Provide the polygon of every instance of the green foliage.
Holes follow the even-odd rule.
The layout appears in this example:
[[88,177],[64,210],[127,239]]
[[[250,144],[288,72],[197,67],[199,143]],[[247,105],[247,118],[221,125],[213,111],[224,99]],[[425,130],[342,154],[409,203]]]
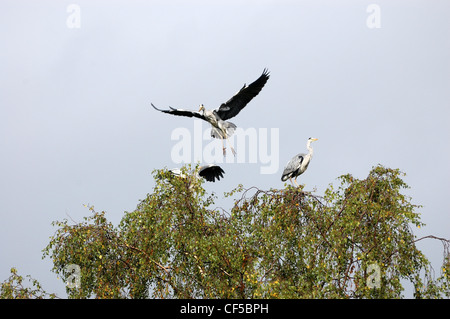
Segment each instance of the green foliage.
[[[411,203],[411,199],[403,194],[402,190],[408,187],[401,178],[404,174],[398,170],[377,166],[372,169],[366,179],[360,180],[350,175],[339,176],[337,190],[331,184],[322,197],[288,185],[284,189],[263,191],[256,188],[244,189],[241,185],[224,196],[235,197],[235,203],[229,213],[213,207],[216,195],[207,195],[202,186],[202,181],[189,174],[189,168],[182,168],[187,178],[175,177],[165,170],[156,170],[154,174],[156,184],[151,194],[141,201],[133,212],[126,212],[117,228],[108,222],[104,212],[96,212],[93,207],[88,208],[93,213],[82,222],[71,225],[68,220],[53,223],[59,228],[44,251],[44,257],[52,258],[55,272],[67,283],[73,274],[65,270],[69,264],[79,265],[81,271],[79,287],[66,289],[70,298],[347,298],[401,298],[403,290],[402,282],[409,281],[415,286],[415,298],[437,298],[450,297],[448,240],[431,236],[444,244],[445,260],[437,280],[429,262],[415,244],[419,240],[413,233],[413,228],[422,226],[417,210],[421,207]],[[379,284],[372,285],[372,278],[380,278]],[[375,265],[380,273],[369,270]]]
[[44,291],[40,284],[37,280],[32,278],[28,275],[26,276],[28,280],[27,280],[31,285],[31,287],[26,287],[24,284],[24,278],[18,274],[16,268],[11,268],[10,271],[11,274],[10,277],[0,284],[0,299],[41,299],[48,298],[52,299],[56,298],[56,294],[49,294]]

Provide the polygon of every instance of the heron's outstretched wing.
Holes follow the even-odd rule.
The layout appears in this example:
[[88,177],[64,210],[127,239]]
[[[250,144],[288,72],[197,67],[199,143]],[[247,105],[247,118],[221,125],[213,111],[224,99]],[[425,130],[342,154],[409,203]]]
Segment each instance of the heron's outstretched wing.
[[282,176],[282,181],[285,181],[291,177],[292,177],[292,174],[296,172],[300,167],[303,161],[306,154],[300,153],[293,157],[287,164],[284,169]]
[[211,164],[199,167],[199,171],[198,174],[205,179],[210,182],[215,182],[215,179],[220,180],[221,176],[223,178],[224,171],[223,170],[220,166],[212,164]]
[[196,117],[205,120],[205,117],[199,112],[186,110],[180,109],[176,109],[169,106],[170,110],[163,110],[159,109],[153,105],[153,103],[150,104],[157,110],[166,113],[174,115],[190,117]]
[[248,86],[244,85],[234,96],[225,103],[224,103],[215,111],[218,116],[224,121],[231,118],[235,116],[256,96],[257,96],[264,86],[269,78],[269,73],[267,69],[264,69],[262,75],[255,81]]

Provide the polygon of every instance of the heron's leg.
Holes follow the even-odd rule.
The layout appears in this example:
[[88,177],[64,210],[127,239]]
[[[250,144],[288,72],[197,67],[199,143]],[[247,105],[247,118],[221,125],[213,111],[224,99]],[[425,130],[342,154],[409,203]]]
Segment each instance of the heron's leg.
[[226,149],[224,139],[222,139],[223,151],[223,156],[226,156]]
[[[224,143],[225,143],[224,139],[226,139],[227,143],[229,142],[228,137],[227,135],[223,140],[222,138],[223,144],[224,155],[225,157],[226,148]],[[234,156],[236,156],[236,152],[232,146],[230,144],[230,148]]]
[[292,185],[293,187],[294,185],[294,184],[292,180],[292,177],[289,178],[289,179]]
[[[230,145],[231,150],[234,156],[236,156],[236,152],[233,147],[234,146]],[[228,142],[228,137],[227,140]]]
[[299,184],[297,182],[297,177],[295,177],[294,181],[297,186],[298,188],[299,186]]

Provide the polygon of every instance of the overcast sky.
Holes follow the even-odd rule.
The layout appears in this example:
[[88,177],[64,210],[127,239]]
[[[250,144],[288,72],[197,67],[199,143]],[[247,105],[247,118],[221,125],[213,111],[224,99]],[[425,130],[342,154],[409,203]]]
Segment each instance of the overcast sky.
[[[238,147],[236,133],[235,144],[240,160],[234,159],[228,149],[224,180],[204,185],[207,191],[218,194],[218,204],[229,210],[229,202],[221,200],[222,194],[241,183],[246,187],[256,186],[263,189],[284,187],[280,179],[285,163],[297,153],[306,151],[306,139],[315,136],[314,157],[306,173],[297,180],[309,190],[316,188],[318,196],[342,174],[350,173],[363,179],[377,163],[406,172],[405,181],[412,187],[405,192],[412,197],[413,203],[423,205],[420,213],[427,226],[414,231],[418,236],[433,235],[450,238],[450,222],[447,198],[450,190],[450,150],[448,141],[450,112],[450,4],[447,0],[362,1],[190,1],[188,5],[181,1],[31,1],[1,0],[0,5],[0,216],[0,282],[8,278],[10,267],[17,267],[21,275],[29,274],[41,282],[45,290],[65,296],[64,285],[51,270],[51,260],[42,258],[42,250],[56,230],[50,222],[70,217],[77,222],[91,213],[82,204],[93,205],[97,211],[106,211],[108,219],[117,225],[125,211],[132,211],[155,185],[151,173],[156,168],[181,166],[173,156],[175,132],[190,132],[194,144],[194,131],[200,129],[202,151],[210,143],[221,146],[221,141],[202,139],[209,134],[208,124],[197,120],[160,113],[151,108],[150,101],[162,108],[169,106],[197,110],[201,103],[211,110],[226,101],[244,85],[257,79],[266,67],[271,77],[261,92],[232,122],[247,132],[257,132],[258,143]],[[438,242],[419,243],[438,271],[442,257],[442,245]],[[263,173],[261,168],[268,165],[261,149],[260,139],[267,139],[272,171]],[[191,161],[196,161],[193,143]]]

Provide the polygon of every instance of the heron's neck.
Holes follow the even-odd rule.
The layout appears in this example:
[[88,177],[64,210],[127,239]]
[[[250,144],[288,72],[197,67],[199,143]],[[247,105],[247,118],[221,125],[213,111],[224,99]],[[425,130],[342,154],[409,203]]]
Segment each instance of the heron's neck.
[[309,154],[312,158],[313,153],[313,149],[311,145],[311,142],[308,142],[307,144],[307,148],[309,152]]

